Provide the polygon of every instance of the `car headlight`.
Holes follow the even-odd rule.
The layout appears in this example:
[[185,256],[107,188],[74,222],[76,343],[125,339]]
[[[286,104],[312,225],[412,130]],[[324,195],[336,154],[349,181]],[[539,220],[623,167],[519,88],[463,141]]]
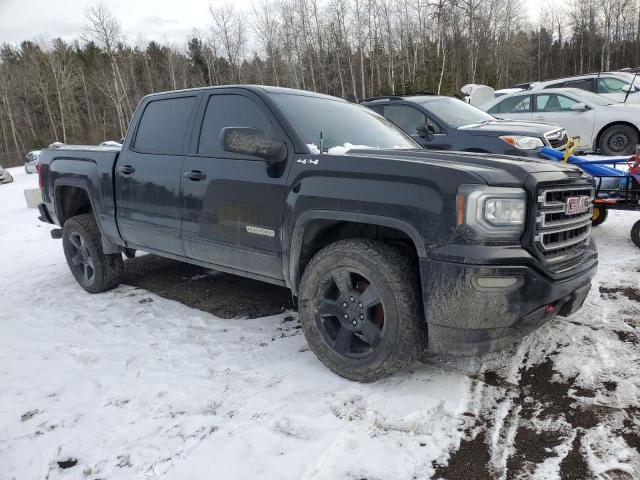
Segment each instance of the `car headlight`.
[[465,236],[474,239],[517,239],[523,233],[526,216],[526,193],[522,188],[502,187],[493,187],[482,185],[462,185],[458,190],[456,199],[457,219],[457,224]]
[[543,142],[540,138],[536,137],[513,135],[508,135],[498,137],[505,142],[519,149],[524,150],[530,150],[544,146]]

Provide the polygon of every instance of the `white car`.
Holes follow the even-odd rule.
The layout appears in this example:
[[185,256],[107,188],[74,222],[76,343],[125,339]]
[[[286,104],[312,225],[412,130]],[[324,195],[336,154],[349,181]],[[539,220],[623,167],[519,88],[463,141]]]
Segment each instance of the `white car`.
[[634,80],[634,75],[627,72],[606,72],[604,73],[588,74],[533,83],[529,89],[536,90],[555,88],[574,88],[600,94],[616,102],[636,103],[640,103],[640,76]]
[[1,166],[0,167],[0,184],[4,184],[13,182],[13,178],[10,173]]
[[580,150],[588,150],[599,151],[606,155],[623,156],[635,153],[635,147],[640,141],[640,105],[624,103],[615,103],[603,96],[582,90],[570,88],[557,89],[529,90],[499,97],[480,107],[496,117],[505,119],[542,121],[558,124],[566,129],[570,137],[580,137]]

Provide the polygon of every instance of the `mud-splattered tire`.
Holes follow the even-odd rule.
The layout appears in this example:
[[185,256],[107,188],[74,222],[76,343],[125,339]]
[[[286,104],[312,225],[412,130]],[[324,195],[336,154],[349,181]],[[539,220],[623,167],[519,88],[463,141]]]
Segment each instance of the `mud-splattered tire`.
[[634,155],[639,139],[638,131],[630,125],[620,124],[614,124],[606,129],[601,135],[598,146],[602,154],[612,156],[621,155]]
[[608,212],[607,208],[599,205],[594,205],[593,209],[592,220],[592,226],[598,226],[605,222],[608,216]]
[[372,382],[385,378],[413,363],[426,343],[426,324],[423,319],[418,274],[410,255],[401,249],[367,239],[350,239],[336,242],[319,251],[306,266],[301,282],[299,296],[301,324],[310,348],[324,365],[342,377],[359,382]]
[[65,256],[69,267],[76,281],[89,293],[99,293],[114,288],[119,285],[123,274],[123,259],[120,253],[107,255],[103,253],[100,233],[94,218],[91,214],[82,214],[69,219],[64,223],[62,240]]
[[631,230],[631,238],[633,242],[636,246],[640,248],[640,220],[636,222],[635,222]]

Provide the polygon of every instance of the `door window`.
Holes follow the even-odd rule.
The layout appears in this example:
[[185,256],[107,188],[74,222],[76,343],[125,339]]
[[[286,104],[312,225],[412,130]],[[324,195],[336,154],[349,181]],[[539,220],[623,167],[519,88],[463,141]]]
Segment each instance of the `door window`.
[[270,138],[274,138],[273,128],[269,119],[252,100],[241,95],[229,94],[213,95],[209,98],[201,130],[198,148],[198,154],[217,154],[224,151],[220,136],[223,129],[229,127],[236,127],[255,128],[263,131]]
[[140,121],[136,136],[134,147],[136,151],[143,153],[168,154],[176,154],[183,153],[183,144],[190,115],[194,106],[195,97],[180,97],[152,101],[146,106]]
[[614,93],[621,92],[623,87],[629,84],[624,81],[616,78],[610,77],[603,77],[598,79],[598,93]]
[[519,96],[511,97],[507,98],[490,109],[489,113],[499,114],[500,113],[530,113],[530,95],[525,96]]
[[556,112],[571,111],[571,107],[579,102],[563,95],[555,94],[536,95],[536,110],[539,112]]
[[384,109],[384,116],[389,120],[400,128],[409,135],[416,135],[418,128],[423,127],[427,124],[427,120],[424,114],[417,109],[412,107],[401,105],[387,105]]

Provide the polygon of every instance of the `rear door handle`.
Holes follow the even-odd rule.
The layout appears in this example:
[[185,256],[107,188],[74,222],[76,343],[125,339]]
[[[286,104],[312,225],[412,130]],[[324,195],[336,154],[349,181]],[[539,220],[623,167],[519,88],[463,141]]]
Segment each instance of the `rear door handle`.
[[202,173],[201,171],[193,170],[192,171],[188,171],[183,174],[183,176],[193,181],[198,181],[202,180],[206,178],[206,174]]
[[135,168],[130,165],[123,165],[125,166],[118,167],[118,171],[124,175],[130,175],[134,173],[135,172]]

